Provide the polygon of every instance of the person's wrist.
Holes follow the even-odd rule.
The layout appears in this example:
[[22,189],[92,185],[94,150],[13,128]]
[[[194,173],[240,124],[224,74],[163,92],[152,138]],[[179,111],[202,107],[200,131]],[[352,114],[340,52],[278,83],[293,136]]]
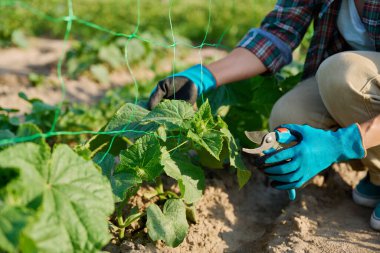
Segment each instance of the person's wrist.
[[359,124],[353,124],[347,127],[338,129],[335,133],[339,139],[340,143],[341,151],[339,155],[338,162],[343,161],[354,159],[363,159],[366,155],[366,150],[363,143],[363,140]]
[[213,74],[206,66],[199,64],[194,66],[193,66],[181,72],[177,73],[172,76],[177,77],[185,77],[192,81],[196,86],[197,87],[198,95],[199,96],[204,93],[212,89],[216,88],[217,83],[215,78]]

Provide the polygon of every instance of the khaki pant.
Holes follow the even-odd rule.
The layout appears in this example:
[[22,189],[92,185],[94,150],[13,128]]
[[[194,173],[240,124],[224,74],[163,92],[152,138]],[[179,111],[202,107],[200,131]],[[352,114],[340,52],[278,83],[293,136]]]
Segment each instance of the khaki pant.
[[[368,120],[380,114],[380,53],[363,51],[351,51],[340,53],[332,56],[325,60],[320,66],[315,77],[310,78],[303,81],[277,101],[272,110],[270,121],[270,126],[272,129],[281,124],[291,123],[294,124],[307,124],[317,128],[332,129],[340,127],[344,127],[356,122],[360,123]],[[350,163],[354,169],[361,170],[368,169],[372,183],[380,185],[380,146],[367,150],[367,157],[359,161],[351,161]]]

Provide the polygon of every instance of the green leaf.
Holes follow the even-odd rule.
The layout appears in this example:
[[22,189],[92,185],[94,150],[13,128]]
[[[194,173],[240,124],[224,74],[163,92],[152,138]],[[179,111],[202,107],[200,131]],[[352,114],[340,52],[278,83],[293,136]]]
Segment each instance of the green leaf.
[[192,123],[195,125],[196,132],[200,134],[209,130],[215,128],[216,125],[214,120],[209,102],[206,100],[201,106],[194,116]]
[[161,150],[162,154],[161,159],[161,163],[166,174],[167,175],[172,178],[177,180],[181,179],[182,174],[178,166],[175,161],[171,158],[170,154],[167,150],[166,147],[162,147]]
[[100,64],[94,64],[96,65],[91,65],[90,70],[91,74],[93,75],[95,79],[101,83],[108,83],[109,81],[109,72],[107,68],[104,65]]
[[100,166],[102,170],[102,174],[109,178],[112,176],[115,163],[115,157],[108,153],[99,152],[93,157],[93,161]]
[[94,162],[98,164],[102,169],[103,175],[107,176],[110,181],[115,202],[120,202],[124,200],[127,196],[129,191],[133,188],[138,187],[142,182],[142,181],[135,171],[132,170],[124,171],[119,167],[114,170],[115,160],[113,156],[109,154],[102,153],[99,153],[93,158]]
[[138,105],[130,103],[127,103],[119,109],[111,119],[109,123],[106,126],[104,130],[107,131],[125,131],[118,135],[130,138],[137,138],[142,136],[147,133],[156,131],[159,126],[153,122],[140,122],[149,112],[148,110]]
[[24,143],[9,147],[0,153],[0,177],[11,168],[18,172],[19,176],[8,183],[0,192],[0,197],[6,205],[34,208],[38,211],[22,234],[20,251],[28,251],[32,250],[38,252],[57,252],[57,244],[60,252],[90,252],[99,250],[107,243],[110,238],[108,231],[107,217],[113,212],[112,192],[110,186],[105,177],[103,177],[91,161],[86,161],[75,153],[66,145],[57,145],[54,149],[52,155],[47,147],[31,143]]
[[179,181],[178,180],[181,193],[181,197],[183,198],[186,203],[193,203],[198,201],[201,199],[203,192],[205,188],[205,178],[203,170],[189,162],[185,161],[176,161],[176,162],[180,169],[182,175]]
[[[212,115],[210,106],[207,100],[199,109],[192,120],[192,130],[189,131],[187,136],[196,144],[205,150],[211,155],[218,161],[220,161],[220,154],[222,150],[223,146],[223,135],[220,133],[218,125],[216,124]],[[202,149],[196,147],[197,151],[202,151]]]
[[31,101],[24,92],[19,92],[18,95],[20,98],[26,101],[31,103]]
[[156,204],[152,204],[148,207],[147,212],[147,223],[148,233],[150,237],[153,241],[162,240],[170,247],[176,247],[183,241],[186,236],[189,226],[186,219],[186,208],[184,204],[181,200],[171,199],[165,202],[162,212]]
[[10,131],[6,129],[7,130],[0,130],[0,140],[14,138],[16,137],[15,134]]
[[224,139],[222,151],[219,156],[219,160],[218,160],[212,156],[210,156],[209,152],[204,149],[197,150],[197,153],[199,157],[199,161],[202,167],[213,169],[223,169],[228,164],[229,154],[229,150],[227,146],[227,143]]
[[[85,145],[80,149],[88,149],[91,153],[91,157],[95,156],[97,153],[102,152],[108,152],[114,156],[118,156],[122,150],[126,149],[128,146],[129,140],[122,137],[115,137],[114,135],[100,134],[99,135],[95,135],[88,140]],[[100,129],[100,133],[104,131],[104,127]]]
[[116,171],[110,178],[112,190],[114,194],[115,202],[120,202],[127,198],[131,197],[129,193],[131,191],[132,191],[137,188],[137,190],[142,182],[141,178],[137,175],[137,171],[129,170],[125,172],[121,171],[121,172]]
[[7,206],[1,205],[0,208],[0,249],[10,252],[17,252],[17,247],[19,243],[21,233],[26,226],[31,215],[32,211],[25,208]]
[[109,122],[105,128],[105,131],[119,130],[122,129],[129,124],[133,122],[141,121],[149,112],[148,110],[138,105],[130,103],[128,103],[124,105],[118,110],[116,112]]
[[18,109],[10,108],[5,108],[0,106],[0,112],[13,113],[19,112],[19,110]]
[[203,148],[216,159],[219,161],[220,160],[219,156],[222,150],[223,146],[223,134],[218,131],[214,130],[210,130],[206,132],[201,136],[191,131],[189,131],[187,136],[196,144]]
[[161,153],[160,146],[159,142],[155,136],[145,135],[137,140],[135,143],[126,150],[121,152],[120,159],[120,165],[121,167],[119,171],[135,171],[140,178],[144,181],[151,181],[161,174],[163,167],[161,164]]
[[237,175],[239,187],[242,188],[249,180],[251,176],[251,171],[248,170],[242,160],[241,154],[239,149],[234,138],[229,130],[226,128],[227,126],[219,117],[218,122],[221,126],[225,126],[219,130],[224,134],[228,147],[229,153],[229,157],[230,165],[235,168],[237,169]]
[[142,121],[155,122],[161,125],[165,125],[167,128],[169,130],[188,129],[189,127],[188,121],[191,120],[194,115],[194,110],[192,106],[187,102],[179,100],[165,100],[157,105]]
[[239,187],[240,189],[246,185],[251,177],[252,172],[240,166],[235,168],[237,168],[237,176]]
[[164,126],[159,126],[157,129],[157,134],[160,139],[164,142],[166,142],[167,138],[167,135],[166,130]]
[[20,124],[20,118],[16,117],[10,117],[9,119],[9,123],[14,126],[19,126]]
[[[21,124],[17,131],[17,137],[26,137],[42,134],[41,128],[40,130],[35,124],[30,123]],[[42,144],[45,143],[44,140],[44,138],[40,137],[38,137],[30,141],[38,144]]]
[[161,162],[164,167],[164,170],[167,175],[178,181],[179,187],[181,192],[181,196],[186,203],[193,203],[198,201],[201,199],[203,192],[205,188],[205,178],[204,173],[202,169],[194,165],[189,161],[185,158],[171,158],[169,153],[164,146],[161,150],[162,150],[162,157]]

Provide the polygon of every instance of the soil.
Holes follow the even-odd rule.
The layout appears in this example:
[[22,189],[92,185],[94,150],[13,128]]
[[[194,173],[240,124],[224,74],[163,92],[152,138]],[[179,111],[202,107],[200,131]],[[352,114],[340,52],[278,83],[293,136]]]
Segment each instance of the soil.
[[[64,75],[61,81],[58,77],[56,65],[59,59],[70,46],[70,42],[66,44],[61,40],[57,40],[37,38],[30,38],[28,43],[29,47],[24,49],[18,48],[14,48],[0,49],[0,107],[13,108],[19,109],[21,114],[29,110],[29,104],[17,96],[19,92],[24,92],[31,98],[40,98],[46,103],[51,104],[55,104],[63,100],[82,103],[94,103],[102,97],[107,90],[127,84],[131,84],[133,81],[132,77],[127,67],[119,69],[110,73],[109,83],[99,83],[85,73],[76,80],[69,79]],[[151,80],[155,77],[155,73],[151,70],[145,67],[134,68],[132,65],[133,74],[139,85],[143,85],[147,81]],[[177,52],[176,59],[181,59],[182,63],[189,65],[200,63],[200,50],[187,51],[183,53]],[[212,48],[205,48],[201,50],[202,62],[216,58],[221,58],[227,52]],[[172,65],[172,57],[163,60],[159,67],[159,71],[163,73],[170,73]],[[32,85],[29,79],[31,73],[37,74],[43,77],[43,81],[37,85]]]
[[161,243],[132,242],[124,241],[120,246],[109,244],[105,250],[109,252],[133,252],[137,253],[150,252],[180,253],[185,252],[264,252],[278,253],[287,252],[303,253],[332,252],[380,252],[380,234],[369,227],[369,220],[372,210],[355,205],[351,198],[352,187],[364,176],[366,172],[355,172],[343,164],[333,166],[327,175],[318,177],[306,187],[297,191],[297,199],[292,202],[287,199],[287,194],[267,186],[265,178],[259,171],[255,171],[251,180],[243,189],[239,190],[234,175],[223,171],[214,171],[207,180],[207,186],[203,197],[197,205],[198,223],[191,225],[188,236],[180,246],[174,249],[165,246]]
[[[369,221],[372,210],[355,205],[351,198],[352,188],[365,176],[365,172],[355,172],[345,165],[336,165],[324,176],[318,176],[306,187],[297,191],[297,198],[294,202],[289,201],[285,192],[275,190],[268,186],[265,177],[259,172],[254,170],[252,178],[242,190],[238,189],[235,175],[222,170],[208,172],[206,189],[203,198],[197,204],[198,222],[191,225],[188,236],[180,246],[174,249],[168,248],[160,242],[155,243],[143,241],[139,242],[124,241],[120,246],[111,242],[104,250],[110,252],[241,252],[293,252],[297,253],[306,252],[380,252],[380,234],[370,229]],[[38,97],[53,104],[63,99],[55,67],[64,47],[62,41],[39,39],[32,39],[28,49],[0,49],[0,106],[20,108],[23,112],[29,109],[17,95],[19,91],[23,91],[31,97]],[[99,84],[87,77],[82,77],[78,80],[65,80],[67,91],[67,98],[73,101],[92,103],[108,89],[130,82],[131,78],[126,70],[113,73],[110,84]],[[46,76],[44,85],[36,87],[31,86],[27,77],[32,71]],[[205,50],[203,54],[226,54],[215,49]],[[197,61],[198,50],[189,56],[189,62]],[[148,69],[137,73],[146,76],[150,73]]]

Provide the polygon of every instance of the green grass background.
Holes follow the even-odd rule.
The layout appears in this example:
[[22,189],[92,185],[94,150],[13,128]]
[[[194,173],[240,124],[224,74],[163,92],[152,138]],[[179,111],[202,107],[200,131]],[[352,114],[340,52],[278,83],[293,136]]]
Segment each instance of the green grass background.
[[[263,17],[273,8],[275,0],[214,0],[210,1],[204,0],[194,0],[190,1],[178,0],[73,0],[74,15],[82,19],[95,23],[113,31],[129,34],[133,33],[138,23],[138,10],[140,10],[140,17],[138,34],[146,32],[157,34],[166,34],[170,32],[169,9],[171,8],[171,15],[172,23],[175,34],[188,38],[195,44],[202,43],[208,23],[209,13],[211,14],[209,30],[207,38],[207,43],[217,43],[224,33],[223,44],[229,47],[233,47],[251,27],[258,26]],[[0,4],[0,36],[4,39],[9,38],[14,30],[21,29],[28,35],[40,36],[54,38],[63,38],[66,27],[66,21],[54,22],[44,18],[42,14],[57,18],[68,15],[67,0],[33,0],[15,1],[3,0]],[[72,30],[72,38],[86,40],[104,34],[81,24],[74,23]]]

